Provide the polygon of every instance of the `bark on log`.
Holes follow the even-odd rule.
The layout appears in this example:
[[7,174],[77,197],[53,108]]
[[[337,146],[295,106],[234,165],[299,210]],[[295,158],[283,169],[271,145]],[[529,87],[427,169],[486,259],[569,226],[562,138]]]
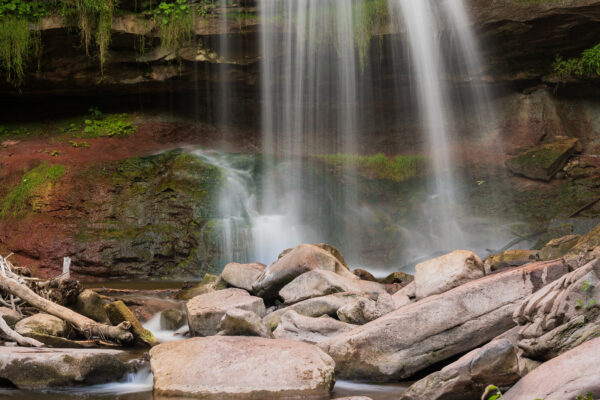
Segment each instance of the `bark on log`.
[[126,321],[116,326],[112,326],[98,323],[67,308],[54,303],[39,296],[26,286],[21,284],[14,280],[0,274],[0,289],[7,291],[38,309],[62,319],[72,324],[76,329],[84,334],[87,338],[98,337],[104,339],[115,340],[124,343],[133,341],[133,334],[129,331],[131,324]]
[[2,317],[2,314],[0,314],[0,331],[7,337],[22,346],[43,347],[44,344],[32,338],[24,337],[18,333],[11,329]]

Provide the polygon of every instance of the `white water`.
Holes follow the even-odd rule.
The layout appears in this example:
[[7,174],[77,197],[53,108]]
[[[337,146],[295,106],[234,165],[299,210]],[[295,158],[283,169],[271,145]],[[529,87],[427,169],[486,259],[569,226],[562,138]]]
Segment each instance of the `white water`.
[[144,328],[152,332],[156,339],[161,343],[172,341],[181,340],[187,339],[188,337],[184,335],[189,329],[186,323],[180,328],[176,330],[170,330],[163,327],[161,323],[161,313],[157,313],[150,319],[143,324]]

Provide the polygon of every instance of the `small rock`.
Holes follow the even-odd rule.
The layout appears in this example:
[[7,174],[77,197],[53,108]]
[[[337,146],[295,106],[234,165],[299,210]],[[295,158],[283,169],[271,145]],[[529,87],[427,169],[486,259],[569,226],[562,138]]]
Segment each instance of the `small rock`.
[[340,320],[347,323],[361,325],[365,324],[393,311],[397,308],[392,296],[386,293],[381,293],[375,301],[365,297],[362,297],[344,306],[337,311],[337,314]]
[[173,396],[194,397],[210,400],[233,398],[241,400],[272,398],[328,398],[335,381],[334,376],[335,364],[330,357],[315,346],[305,343],[279,339],[269,339],[254,337],[237,337],[213,336],[206,338],[193,338],[188,340],[165,343],[155,347],[150,351],[151,367],[154,377],[154,394],[160,396]]
[[385,278],[379,281],[380,283],[385,284],[390,284],[399,283],[405,285],[409,284],[410,282],[414,281],[414,276],[406,273],[397,271],[390,274]]
[[267,338],[271,338],[271,332],[264,324],[259,316],[253,312],[234,308],[226,311],[217,327],[218,335],[227,336],[257,336]]
[[328,316],[324,316],[317,318],[303,316],[292,310],[288,310],[281,318],[281,322],[273,332],[273,336],[278,339],[289,339],[314,344],[318,343],[328,338],[330,338],[351,330],[356,326],[336,320]]
[[485,260],[484,265],[485,273],[487,274],[507,268],[511,267],[520,266],[537,260],[539,256],[539,252],[535,250],[508,250],[499,254],[491,255]]
[[23,336],[29,336],[35,334],[41,334],[53,336],[64,337],[68,336],[68,327],[65,321],[61,319],[51,315],[43,313],[39,313],[21,320],[15,326],[15,331]]
[[249,264],[229,263],[225,267],[221,275],[221,278],[230,285],[234,287],[244,289],[250,292],[252,288],[264,271],[266,267],[264,264],[256,263]]
[[167,310],[162,311],[160,315],[160,324],[162,329],[173,330],[177,330],[186,323],[186,316],[184,312],[176,308],[172,308]]
[[131,328],[133,334],[137,340],[151,347],[157,345],[158,341],[150,331],[144,328],[138,319],[134,315],[130,309],[121,301],[116,301],[106,305],[105,310],[111,323],[115,326],[122,322],[127,321],[131,323],[132,329]]
[[447,254],[416,265],[415,270],[416,299],[420,299],[432,295],[442,293],[472,280],[480,278],[484,276],[484,271],[483,264],[479,257],[473,252],[464,250],[457,250]]
[[356,269],[352,271],[352,272],[362,280],[374,282],[377,282],[377,280],[371,273],[366,270],[362,269]]
[[76,302],[74,310],[79,313],[100,323],[108,323],[108,317],[104,308],[104,304],[101,298],[94,290],[86,289],[77,296]]
[[186,305],[186,309],[191,335],[209,336],[218,334],[218,326],[227,311],[236,308],[252,312],[256,314],[260,317],[264,316],[266,311],[262,298],[251,296],[247,291],[240,289],[230,288],[194,297]]

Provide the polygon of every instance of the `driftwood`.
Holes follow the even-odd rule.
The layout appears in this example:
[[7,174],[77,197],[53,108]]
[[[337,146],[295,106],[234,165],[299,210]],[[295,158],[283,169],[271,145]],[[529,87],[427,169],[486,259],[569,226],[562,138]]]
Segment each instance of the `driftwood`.
[[6,337],[22,346],[40,347],[44,347],[44,344],[32,338],[24,337],[18,333],[11,329],[2,317],[2,314],[0,314],[0,332],[4,334]]
[[0,289],[10,294],[11,301],[15,310],[14,297],[19,298],[15,301],[23,301],[40,310],[69,322],[77,330],[84,334],[88,339],[93,338],[107,339],[124,343],[133,341],[133,335],[130,331],[131,325],[129,322],[125,321],[116,326],[102,324],[55,303],[42,297],[37,294],[26,285],[23,278],[12,272],[11,264],[4,258],[0,257]]

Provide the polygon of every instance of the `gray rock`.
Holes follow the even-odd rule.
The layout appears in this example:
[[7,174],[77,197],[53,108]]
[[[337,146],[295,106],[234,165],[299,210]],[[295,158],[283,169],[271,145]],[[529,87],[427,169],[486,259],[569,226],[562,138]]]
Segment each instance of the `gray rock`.
[[429,297],[401,308],[367,324],[318,344],[336,360],[337,376],[341,378],[386,381],[405,379],[431,365],[475,348],[515,326],[512,316],[514,310],[525,298],[568,272],[566,265],[561,261],[531,264],[472,281],[439,295]]
[[218,335],[227,336],[258,336],[267,338],[271,338],[271,332],[264,324],[259,316],[253,312],[235,308],[227,311],[217,327]]
[[221,278],[230,285],[234,287],[244,289],[251,292],[253,286],[263,273],[266,268],[265,264],[257,263],[246,264],[232,263],[228,263],[225,267],[221,275]]
[[307,343],[315,344],[327,339],[349,331],[355,328],[356,326],[336,320],[326,315],[318,318],[308,317],[302,315],[292,310],[288,310],[281,318],[281,322],[273,333],[274,337],[280,339],[287,339],[306,342]]
[[350,279],[345,276],[340,275],[332,271],[322,270],[317,269],[312,271],[304,273],[282,288],[279,293],[285,304],[293,304],[311,298],[323,296],[336,293],[347,292],[353,292],[359,294],[373,294],[386,293],[385,287],[379,283],[360,280],[356,276],[352,274]]
[[23,389],[38,389],[87,384],[96,384],[120,380],[126,372],[126,365],[120,360],[124,352],[112,350],[88,349],[57,349],[10,347],[1,347],[0,354],[0,378],[9,381],[17,387]]
[[279,324],[284,313],[290,310],[292,310],[302,315],[310,317],[319,317],[325,315],[335,317],[338,309],[359,297],[359,295],[352,293],[336,293],[336,294],[309,299],[292,305],[275,311],[267,315],[262,320],[269,329],[274,330]]
[[523,374],[519,371],[518,351],[516,345],[518,334],[517,326],[484,346],[468,353],[455,362],[448,365],[438,372],[433,373],[411,385],[401,396],[401,400],[478,400],[487,387],[492,383],[503,391],[507,389],[519,380]]
[[503,396],[502,400],[511,400],[540,399],[551,400],[574,399],[578,396],[589,393],[595,398],[600,398],[600,368],[598,368],[598,354],[600,354],[600,338],[596,338],[573,349],[543,364],[525,376]]
[[181,310],[177,308],[173,308],[162,311],[160,315],[160,324],[162,329],[173,330],[177,330],[187,322],[186,318],[186,314]]
[[186,304],[186,311],[191,335],[211,336],[217,334],[218,330],[217,328],[222,318],[228,310],[236,308],[253,312],[262,318],[265,314],[265,307],[262,298],[251,296],[246,290],[230,288],[201,295],[195,297]]
[[318,269],[335,272],[349,279],[357,279],[355,275],[335,257],[329,252],[315,245],[303,244],[291,250],[266,268],[264,272],[259,279],[253,286],[253,292],[262,297],[267,298],[276,298],[280,290],[286,285],[299,276],[306,272]]
[[104,303],[100,297],[94,290],[86,289],[79,294],[76,301],[75,311],[98,322],[105,323],[109,323],[108,317],[104,309]]
[[479,257],[471,251],[457,250],[450,253],[424,262],[416,265],[414,280],[416,287],[416,298],[419,299],[432,295],[442,293],[467,282],[484,276],[484,271],[483,264]]
[[340,320],[347,323],[361,325],[365,324],[393,311],[398,308],[394,299],[392,296],[386,293],[380,293],[376,301],[365,297],[361,297],[354,301],[344,306],[337,311],[337,315]]
[[61,320],[61,319],[51,315],[43,313],[39,313],[21,320],[15,326],[15,331],[23,336],[29,336],[33,334],[41,334],[53,336],[66,337],[68,333],[68,327],[65,321]]
[[551,359],[579,345],[600,335],[600,260],[596,260],[566,275],[529,297],[515,310],[514,319],[521,327],[519,345],[526,357],[542,361]]
[[280,339],[267,339],[255,337],[236,337],[215,336],[207,338],[193,338],[188,340],[165,343],[155,347],[150,351],[151,367],[154,377],[154,395],[171,396],[196,397],[209,400],[231,398],[243,400],[270,398],[328,398],[334,383],[334,362],[330,357],[315,346],[305,343]]

